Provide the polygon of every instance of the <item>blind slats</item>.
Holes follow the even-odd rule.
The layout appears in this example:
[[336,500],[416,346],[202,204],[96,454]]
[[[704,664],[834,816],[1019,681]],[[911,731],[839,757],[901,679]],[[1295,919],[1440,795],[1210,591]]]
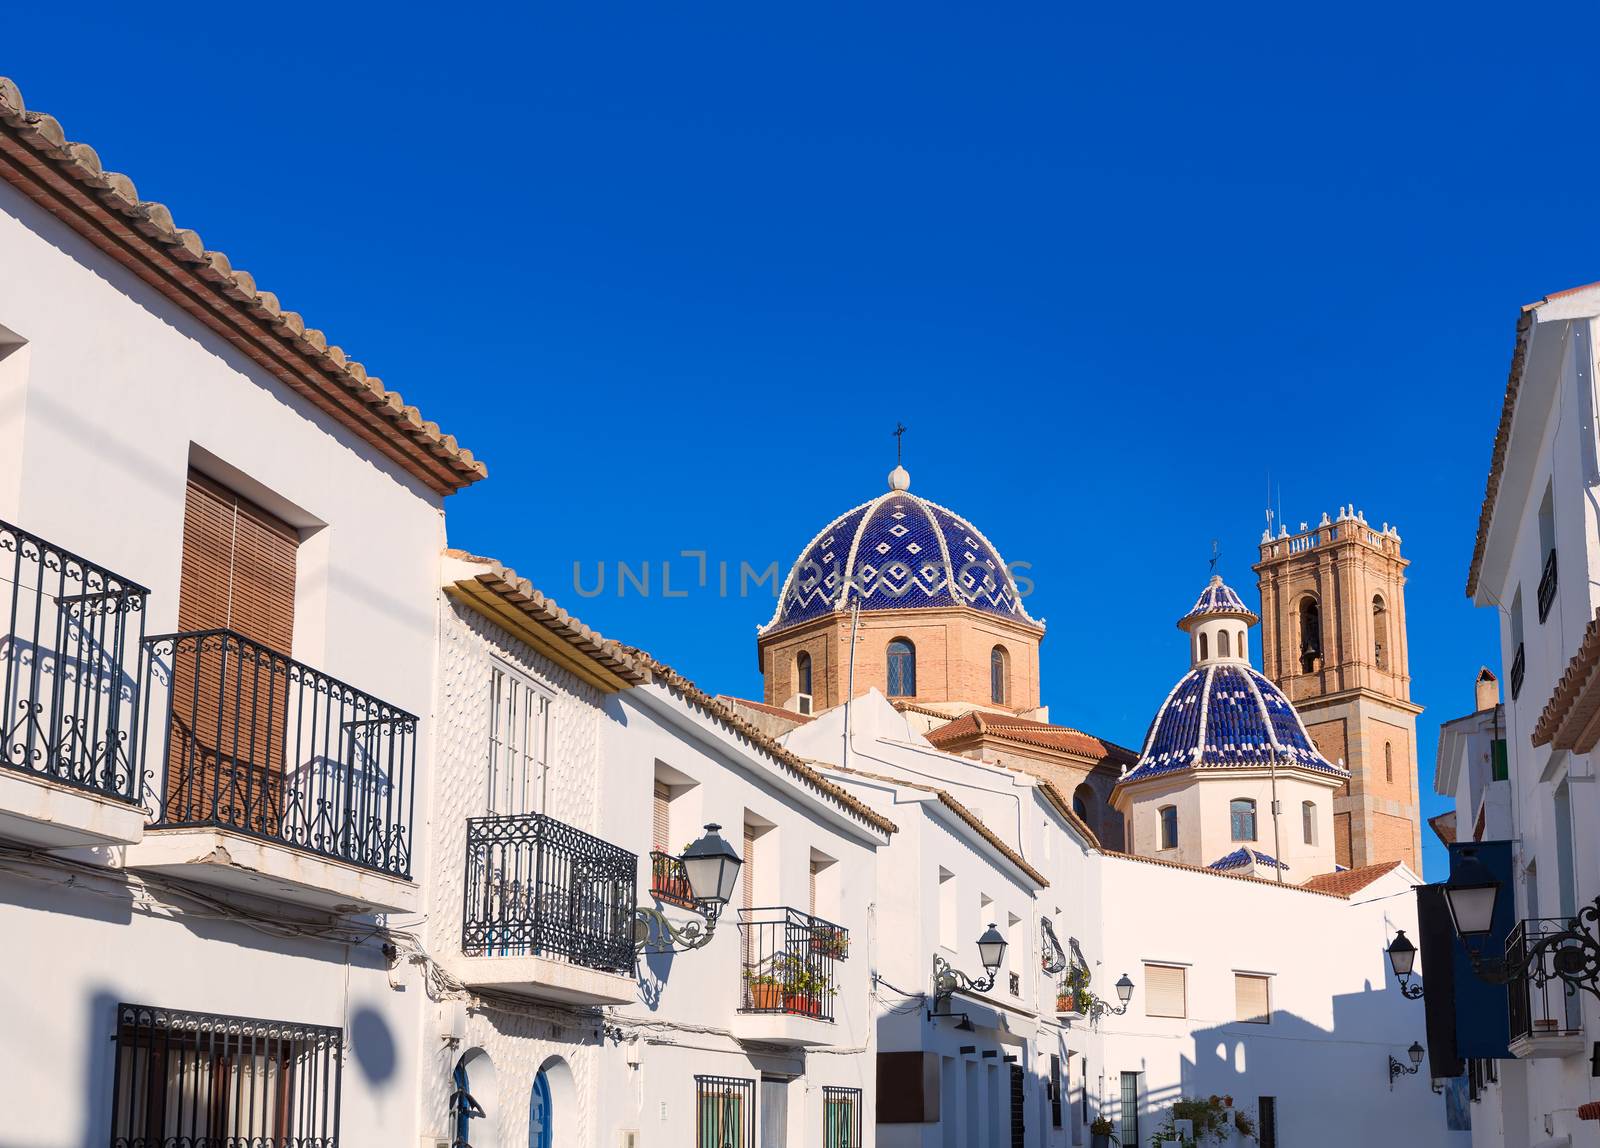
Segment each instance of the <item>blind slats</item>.
[[665,782],[655,781],[654,788],[652,825],[653,847],[656,851],[672,853],[670,841],[670,816],[669,812],[670,788]]
[[1146,1015],[1181,1018],[1186,1016],[1186,969],[1174,966],[1144,964]]
[[1242,974],[1235,974],[1236,1018],[1240,1022],[1270,1023],[1269,978],[1265,976]]

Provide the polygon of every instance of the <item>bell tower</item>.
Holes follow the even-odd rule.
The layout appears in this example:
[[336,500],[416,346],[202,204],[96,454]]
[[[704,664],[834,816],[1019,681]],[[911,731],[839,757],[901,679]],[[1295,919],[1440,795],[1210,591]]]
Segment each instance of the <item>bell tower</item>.
[[1421,876],[1421,826],[1415,729],[1420,707],[1410,700],[1404,585],[1406,566],[1397,529],[1370,526],[1361,511],[1342,507],[1333,521],[1325,514],[1315,527],[1302,523],[1299,533],[1262,534],[1257,572],[1261,597],[1263,671],[1290,698],[1322,756],[1345,765],[1352,776],[1334,799],[1334,851],[1337,864],[1353,868],[1400,859]]

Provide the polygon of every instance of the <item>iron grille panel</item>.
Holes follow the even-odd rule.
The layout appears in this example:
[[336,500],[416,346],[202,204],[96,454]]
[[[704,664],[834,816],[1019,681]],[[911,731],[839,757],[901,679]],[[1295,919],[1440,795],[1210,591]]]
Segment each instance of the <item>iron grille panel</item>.
[[848,957],[849,930],[789,907],[740,909],[739,917],[742,945],[742,990],[740,1011],[808,1016],[833,1022],[837,964]]
[[297,1023],[200,1013],[123,1003],[117,1006],[110,1148],[338,1148],[343,1037],[341,1029]]
[[167,686],[162,712],[161,785],[153,828],[220,827],[402,878],[409,878],[415,797],[416,717],[229,629],[152,636],[145,641],[150,682]]
[[755,1083],[754,1079],[696,1075],[696,1148],[756,1148],[756,1118]]
[[1530,969],[1528,963],[1530,955],[1546,939],[1568,932],[1571,921],[1566,918],[1523,919],[1508,936],[1505,953],[1506,965],[1517,973],[1508,985],[1507,1000],[1510,1040],[1524,1037],[1567,1036],[1582,1033],[1582,1008],[1575,994],[1555,971],[1562,953],[1577,949],[1568,955],[1581,962],[1584,958],[1582,942],[1575,938],[1568,944],[1557,944],[1541,951]]
[[1537,607],[1538,619],[1541,624],[1546,620],[1553,606],[1558,583],[1557,553],[1553,548],[1548,554],[1537,589]]
[[135,805],[142,799],[138,765],[139,700],[143,685],[138,651],[143,635],[148,589],[8,523],[0,520],[0,765]]
[[1525,676],[1525,649],[1523,644],[1519,643],[1516,649],[1510,672],[1509,679],[1511,696],[1514,701],[1519,697]]
[[857,1088],[823,1086],[824,1118],[824,1148],[859,1148],[863,1143],[862,1089]]
[[633,928],[637,874],[637,855],[543,814],[468,819],[462,951],[469,956],[560,956],[585,967],[620,972],[632,969],[634,963]]

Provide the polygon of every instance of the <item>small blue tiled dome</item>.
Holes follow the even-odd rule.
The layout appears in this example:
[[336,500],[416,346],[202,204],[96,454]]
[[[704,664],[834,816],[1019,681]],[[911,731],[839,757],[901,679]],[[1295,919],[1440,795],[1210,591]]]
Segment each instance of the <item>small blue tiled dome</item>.
[[760,631],[765,635],[846,608],[858,601],[863,611],[963,605],[1043,630],[1024,608],[1016,583],[997,551],[970,522],[949,510],[909,492],[909,475],[897,466],[888,492],[843,514],[824,527],[803,550],[784,582],[775,615]]
[[1179,620],[1178,625],[1182,628],[1194,621],[1208,616],[1228,616],[1246,619],[1252,624],[1258,620],[1257,615],[1247,607],[1237,593],[1217,575],[1212,575],[1208,584],[1201,593],[1193,608]]
[[1211,863],[1208,868],[1221,871],[1227,871],[1259,865],[1263,867],[1279,869],[1287,871],[1289,866],[1266,853],[1247,847],[1241,847]]
[[1272,761],[1344,777],[1348,771],[1326,760],[1314,747],[1296,711],[1277,686],[1247,663],[1215,662],[1196,666],[1181,678],[1158,712],[1148,732],[1138,762],[1121,777],[1124,784],[1179,770],[1222,767],[1265,767]]

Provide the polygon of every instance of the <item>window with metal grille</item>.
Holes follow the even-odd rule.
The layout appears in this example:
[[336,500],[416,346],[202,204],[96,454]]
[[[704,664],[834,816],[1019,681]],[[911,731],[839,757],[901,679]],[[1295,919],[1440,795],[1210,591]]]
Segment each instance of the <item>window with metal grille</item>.
[[1276,1131],[1276,1102],[1273,1096],[1260,1096],[1258,1100],[1258,1140],[1259,1148],[1277,1148]]
[[914,697],[916,692],[915,652],[912,643],[904,639],[896,639],[890,642],[887,650],[888,668],[887,684],[890,697]]
[[1186,1016],[1186,969],[1179,966],[1148,964],[1144,964],[1144,995],[1146,1016],[1182,1018]]
[[497,662],[491,671],[491,706],[488,763],[488,813],[509,816],[541,812],[548,743],[549,697],[518,672]]
[[152,1148],[188,1148],[193,1145],[260,1144],[281,1148],[316,1148],[337,1142],[339,1128],[342,1030],[289,1022],[196,1013],[126,1003],[118,1005],[111,1130],[113,1144]]
[[1003,646],[997,645],[991,650],[991,700],[998,704],[1004,704],[1007,700],[1008,654]]
[[1230,813],[1232,840],[1239,842],[1253,842],[1257,839],[1256,824],[1256,801],[1249,799],[1236,799],[1230,802]]
[[1062,1113],[1062,1090],[1061,1063],[1059,1054],[1051,1054],[1050,1075],[1048,1082],[1048,1094],[1050,1103],[1052,1127],[1058,1128],[1062,1127],[1063,1118]]
[[1236,1019],[1241,1022],[1267,1024],[1271,1021],[1270,1000],[1270,978],[1262,975],[1235,973]]
[[1178,812],[1175,806],[1164,806],[1159,810],[1160,844],[1160,849],[1172,849],[1178,846]]
[[696,1093],[697,1148],[756,1148],[755,1131],[756,1127],[755,1081],[751,1079],[695,1075]]
[[1118,1140],[1120,1144],[1135,1145],[1139,1144],[1138,1123],[1138,1072],[1122,1072],[1121,1077],[1121,1099]]
[[858,1088],[823,1086],[824,1121],[824,1148],[860,1148],[863,1142],[862,1123],[862,1090]]

